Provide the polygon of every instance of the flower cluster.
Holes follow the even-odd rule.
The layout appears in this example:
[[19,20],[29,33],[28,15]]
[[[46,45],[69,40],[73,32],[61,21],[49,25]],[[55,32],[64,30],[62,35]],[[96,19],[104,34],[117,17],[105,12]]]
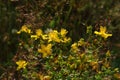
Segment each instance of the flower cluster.
[[46,33],[45,33],[40,29],[36,29],[35,31],[35,35],[34,33],[34,32],[33,32],[25,25],[23,26],[22,27],[17,33],[19,34],[23,32],[30,34],[31,39],[36,40],[40,39],[40,43],[42,39],[44,41],[42,42],[47,41],[44,45],[44,43],[40,45],[40,48],[38,48],[38,52],[41,53],[42,53],[43,57],[44,58],[51,54],[52,52],[52,43],[51,45],[52,42],[61,43],[65,43],[70,42],[71,39],[66,37],[66,34],[69,32],[67,30],[62,28],[59,33],[57,30],[52,30]]
[[37,29],[39,30],[36,30],[36,34],[32,35],[31,34],[31,38],[33,38],[37,39],[41,37],[43,40],[48,40],[49,43],[53,41],[59,43],[63,42],[64,43],[69,42],[67,41],[71,41],[69,40],[71,39],[66,37],[67,31],[65,29],[61,29],[61,31],[59,33],[57,30],[53,30],[49,32],[46,34],[43,33],[41,29]]
[[[114,79],[114,74],[115,76],[117,75],[116,72],[118,73],[118,68],[113,69],[110,64],[111,55],[112,55],[110,50],[107,50],[103,52],[101,52],[101,49],[104,48],[104,45],[102,40],[98,38],[97,40],[96,37],[89,37],[93,39],[87,39],[81,38],[76,42],[72,42],[71,38],[66,36],[68,32],[66,29],[54,30],[51,29],[44,31],[41,29],[37,29],[32,31],[31,29],[26,26],[28,25],[24,25],[17,33],[20,35],[23,32],[29,34],[27,38],[28,38],[26,42],[22,41],[22,39],[20,40],[22,45],[20,45],[21,49],[22,49],[26,50],[26,54],[24,53],[22,54],[22,53],[18,55],[19,61],[16,61],[17,66],[18,64],[17,70],[24,69],[26,68],[25,73],[23,70],[23,74],[21,71],[22,77],[23,77],[27,79],[40,80],[70,80],[83,80],[87,79],[92,80],[96,80],[107,79],[105,78],[109,79],[107,80]],[[112,34],[107,34],[106,32],[106,28],[101,26],[100,27],[100,32],[96,31],[94,31],[95,34],[100,36],[106,39],[110,36],[112,36]],[[92,30],[90,25],[89,27],[89,31],[87,31],[87,34],[90,34],[89,33],[94,36],[90,30]],[[23,58],[23,57],[27,60],[25,61],[20,59]],[[27,69],[26,67],[27,65]]]

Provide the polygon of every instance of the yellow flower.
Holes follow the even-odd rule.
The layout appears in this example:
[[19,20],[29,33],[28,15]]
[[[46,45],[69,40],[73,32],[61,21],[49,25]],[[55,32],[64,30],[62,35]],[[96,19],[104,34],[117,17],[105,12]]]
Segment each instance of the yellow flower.
[[106,53],[106,56],[109,57],[111,56],[109,49]]
[[77,44],[78,43],[73,43],[71,46],[71,50],[75,53],[79,50]]
[[68,38],[64,37],[62,41],[61,39],[61,42],[65,43],[70,41],[71,39],[72,38]]
[[38,36],[42,35],[42,30],[41,29],[37,29],[36,32],[37,37]]
[[47,40],[48,39],[48,35],[44,34],[45,35],[41,35],[43,40]]
[[37,75],[39,76],[40,80],[50,80],[52,78],[49,76],[45,76],[41,74]]
[[49,76],[44,76],[43,80],[50,80],[52,78]]
[[58,36],[58,32],[55,30],[54,30],[48,34],[49,39],[48,42],[54,41],[59,43],[60,41],[59,37]]
[[20,60],[15,63],[18,65],[17,70],[19,70],[23,68],[24,69],[25,69],[28,63],[29,62],[27,62],[23,60]]
[[83,38],[81,38],[78,42],[78,46],[83,46],[85,43]]
[[96,70],[98,72],[99,65],[98,62],[94,61],[92,61],[91,63],[90,61],[90,66],[92,66],[92,70]]
[[23,25],[21,29],[16,33],[20,34],[22,32],[31,33],[31,30],[26,27],[28,26],[24,25]]
[[31,38],[34,38],[36,41],[39,37],[36,35],[31,35]]
[[67,33],[68,33],[66,29],[61,29],[60,35],[63,37],[65,37]]
[[51,54],[52,49],[51,51],[52,45],[53,44],[50,44],[46,45],[41,45],[41,49],[38,49],[38,52],[42,53],[43,57],[44,58]]
[[106,39],[107,38],[110,36],[112,36],[112,34],[107,34],[106,31],[106,27],[100,26],[100,32],[97,31],[93,32],[97,35],[101,35],[100,36]]
[[36,35],[31,35],[31,38],[34,38],[36,41],[41,35],[42,37],[42,30],[41,29],[37,29],[36,31]]

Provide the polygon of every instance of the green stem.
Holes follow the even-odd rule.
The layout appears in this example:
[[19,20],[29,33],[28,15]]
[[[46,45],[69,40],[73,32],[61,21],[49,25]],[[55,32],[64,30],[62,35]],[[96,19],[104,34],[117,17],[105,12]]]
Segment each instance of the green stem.
[[72,10],[73,2],[75,0],[71,0],[70,3],[70,7],[67,14],[65,18],[64,23],[66,23],[66,21],[67,21],[70,14]]

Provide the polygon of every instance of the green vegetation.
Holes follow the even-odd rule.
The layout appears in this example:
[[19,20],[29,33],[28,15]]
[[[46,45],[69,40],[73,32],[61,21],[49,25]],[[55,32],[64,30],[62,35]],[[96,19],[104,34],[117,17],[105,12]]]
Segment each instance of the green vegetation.
[[0,0],[0,40],[0,50],[1,48],[0,57],[0,80],[11,80],[15,79],[26,80],[60,80],[58,79],[74,80],[120,80],[120,75],[119,70],[120,66],[119,61],[120,61],[119,50],[120,47],[119,42],[120,36],[119,38],[120,29],[119,24],[120,18],[119,14],[120,4],[119,0],[114,1],[114,0],[85,0],[28,0]]

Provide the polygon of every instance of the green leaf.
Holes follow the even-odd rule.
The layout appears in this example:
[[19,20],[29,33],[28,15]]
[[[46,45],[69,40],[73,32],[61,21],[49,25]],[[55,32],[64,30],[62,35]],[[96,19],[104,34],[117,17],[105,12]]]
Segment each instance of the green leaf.
[[49,25],[52,29],[53,28],[55,27],[55,20],[52,20]]

